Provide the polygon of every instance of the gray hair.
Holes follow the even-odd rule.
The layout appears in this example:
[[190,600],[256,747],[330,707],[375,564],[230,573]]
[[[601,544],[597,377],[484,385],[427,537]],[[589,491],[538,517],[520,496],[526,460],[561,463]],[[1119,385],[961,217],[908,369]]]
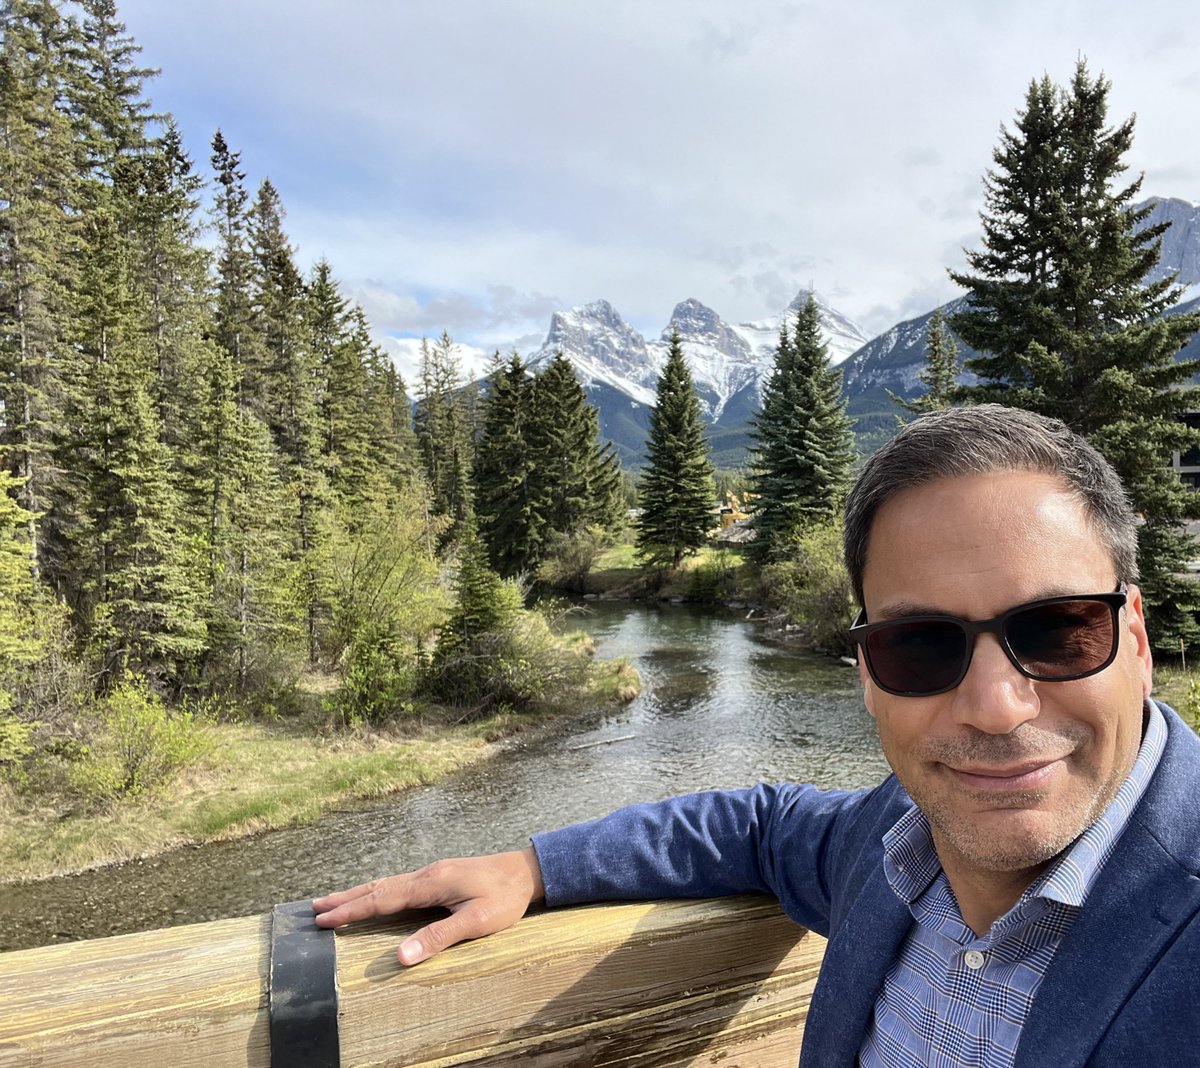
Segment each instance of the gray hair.
[[844,560],[860,606],[863,602],[863,577],[871,528],[878,509],[899,492],[942,479],[1010,470],[1026,470],[1055,476],[1080,500],[1093,527],[1111,554],[1118,579],[1137,579],[1137,520],[1118,474],[1093,446],[1057,419],[992,403],[930,412],[903,427],[891,441],[871,455],[845,501]]

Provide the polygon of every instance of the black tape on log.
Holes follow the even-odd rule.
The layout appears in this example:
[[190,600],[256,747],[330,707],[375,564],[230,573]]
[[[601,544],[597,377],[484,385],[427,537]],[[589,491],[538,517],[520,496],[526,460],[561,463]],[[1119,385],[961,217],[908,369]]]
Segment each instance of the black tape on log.
[[316,927],[310,900],[275,905],[273,909],[270,964],[269,1005],[272,1068],[340,1068],[334,931]]

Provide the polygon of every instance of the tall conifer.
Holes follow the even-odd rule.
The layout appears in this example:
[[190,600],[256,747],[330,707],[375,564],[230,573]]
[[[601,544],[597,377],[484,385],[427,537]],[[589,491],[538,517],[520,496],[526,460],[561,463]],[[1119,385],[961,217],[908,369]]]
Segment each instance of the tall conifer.
[[819,305],[811,294],[798,313],[793,333],[782,328],[775,366],[763,392],[763,401],[753,429],[756,445],[751,483],[755,496],[752,523],[757,536],[749,548],[755,559],[764,560],[785,554],[796,537],[812,522],[835,514],[848,487],[855,455],[852,432],[841,394],[842,373],[829,365],[828,351],[821,332]]
[[482,429],[474,464],[475,497],[480,537],[487,550],[491,565],[502,575],[511,576],[529,570],[539,558],[545,532],[538,491],[535,455],[530,439],[534,382],[519,355],[514,352],[506,364],[498,361],[489,376],[488,389],[482,412]]
[[19,476],[16,493],[27,515],[32,572],[39,576],[53,523],[35,518],[46,511],[61,476],[50,458],[56,429],[62,423],[63,369],[70,320],[68,293],[74,281],[78,242],[74,221],[80,209],[79,175],[70,119],[59,103],[65,91],[70,27],[50,0],[11,0],[0,8],[0,191],[0,394],[4,415],[0,433],[5,465]]
[[414,414],[414,426],[419,449],[431,495],[434,514],[448,517],[452,521],[446,537],[453,539],[465,536],[474,514],[471,479],[471,415],[467,404],[458,356],[448,333],[444,332],[433,346],[423,341],[422,350],[420,392]]
[[[961,365],[957,353],[957,345],[947,325],[941,308],[934,311],[929,321],[926,335],[925,366],[919,374],[919,380],[926,388],[924,393],[910,401],[888,389],[888,396],[906,412],[918,415],[950,406],[956,394],[957,378],[961,371]],[[907,421],[901,416],[897,416],[897,421],[901,424]]]
[[678,332],[673,331],[666,363],[656,383],[656,399],[651,414],[647,452],[649,463],[642,477],[639,493],[641,511],[637,521],[636,542],[639,554],[650,563],[678,568],[685,554],[693,553],[706,543],[709,529],[715,524],[715,489],[712,469],[700,410]]
[[1195,584],[1179,577],[1195,550],[1182,521],[1200,514],[1200,502],[1168,468],[1172,451],[1184,451],[1200,440],[1183,422],[1183,414],[1200,406],[1200,391],[1188,383],[1200,370],[1200,361],[1176,361],[1176,355],[1200,326],[1200,314],[1163,315],[1181,294],[1171,278],[1143,284],[1160,255],[1163,226],[1140,227],[1150,208],[1134,209],[1142,178],[1121,183],[1133,134],[1133,119],[1109,127],[1107,116],[1108,81],[1091,75],[1081,60],[1067,90],[1057,89],[1046,78],[1032,84],[1013,131],[1004,131],[987,178],[982,250],[967,253],[971,272],[951,274],[968,292],[968,308],[951,322],[962,340],[982,353],[966,362],[980,382],[961,391],[965,399],[1013,404],[1059,418],[1089,439],[1119,471],[1145,521],[1139,532],[1139,556],[1155,647],[1169,653],[1200,638],[1194,615],[1200,604]]

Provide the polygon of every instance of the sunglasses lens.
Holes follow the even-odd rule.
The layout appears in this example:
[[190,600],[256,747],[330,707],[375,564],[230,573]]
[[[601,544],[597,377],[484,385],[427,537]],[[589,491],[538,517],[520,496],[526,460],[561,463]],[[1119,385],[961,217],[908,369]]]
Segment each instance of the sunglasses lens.
[[1016,659],[1029,674],[1049,680],[1070,678],[1092,672],[1106,665],[1115,653],[1114,611],[1104,602],[1080,600],[1040,606],[1012,614],[1005,625],[1005,638]]
[[967,656],[967,635],[961,627],[950,621],[914,621],[910,623],[899,620],[892,625],[870,633],[866,641],[867,662],[874,680],[885,689],[898,693],[916,695],[933,693],[953,687],[960,675]]

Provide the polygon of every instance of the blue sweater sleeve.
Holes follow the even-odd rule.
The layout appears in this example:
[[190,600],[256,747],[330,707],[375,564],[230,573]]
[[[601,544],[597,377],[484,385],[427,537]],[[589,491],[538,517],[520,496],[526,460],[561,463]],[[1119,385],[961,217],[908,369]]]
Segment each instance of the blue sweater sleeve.
[[780,784],[735,791],[717,791],[686,795],[658,803],[629,806],[601,819],[533,836],[550,906],[597,901],[716,896],[748,892],[765,892],[777,897],[791,918],[823,934],[829,929],[832,873],[849,825],[869,792],[821,791],[812,786]]

